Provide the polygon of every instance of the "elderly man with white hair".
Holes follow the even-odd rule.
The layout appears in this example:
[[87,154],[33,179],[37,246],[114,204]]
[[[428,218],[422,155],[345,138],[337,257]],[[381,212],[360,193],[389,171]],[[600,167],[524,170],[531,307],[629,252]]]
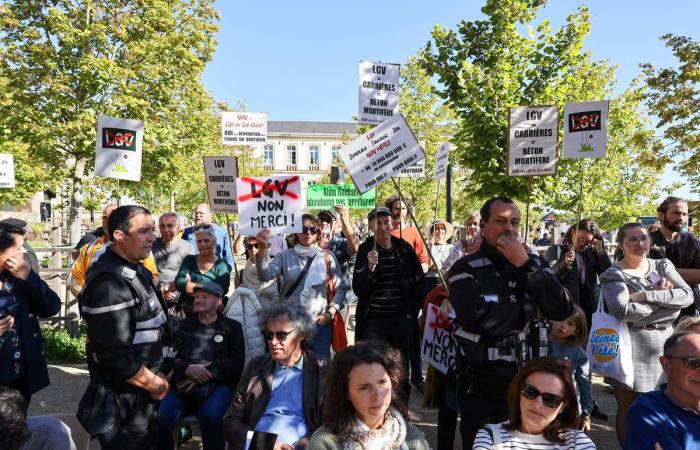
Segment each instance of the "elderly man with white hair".
[[152,250],[159,276],[159,287],[165,300],[170,304],[176,302],[179,298],[180,294],[175,284],[175,279],[184,258],[189,255],[193,255],[195,250],[193,245],[187,241],[180,238],[180,234],[184,227],[184,217],[175,212],[167,212],[160,215],[159,222],[160,237],[156,238],[153,245]]

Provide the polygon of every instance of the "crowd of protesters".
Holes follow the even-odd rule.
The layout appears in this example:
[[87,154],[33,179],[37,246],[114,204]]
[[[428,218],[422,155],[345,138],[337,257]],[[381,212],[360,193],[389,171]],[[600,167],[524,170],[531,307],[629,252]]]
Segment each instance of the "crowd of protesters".
[[[192,227],[179,212],[165,212],[158,217],[159,238],[154,237],[155,219],[144,207],[108,205],[103,212],[101,228],[86,235],[75,249],[70,285],[87,328],[86,350],[90,381],[75,415],[82,426],[105,449],[172,449],[183,437],[181,419],[196,415],[204,449],[429,449],[453,449],[458,428],[463,449],[592,449],[591,417],[608,420],[595,401],[586,347],[596,311],[604,310],[629,328],[633,381],[606,377],[617,402],[615,430],[623,449],[700,449],[700,240],[684,230],[688,217],[688,202],[670,196],[657,209],[660,227],[652,232],[637,222],[619,227],[615,257],[607,255],[603,234],[593,220],[584,219],[573,225],[554,246],[546,234],[535,243],[549,248],[540,255],[519,237],[521,212],[509,197],[494,197],[466,218],[463,235],[457,240],[452,224],[437,219],[423,232],[412,224],[412,204],[402,197],[392,197],[369,213],[366,231],[353,226],[346,206],[303,215],[301,232],[278,237],[266,229],[247,237],[215,224],[208,204],[197,205]],[[38,319],[55,315],[61,304],[56,294],[41,280],[26,250],[22,220],[0,221],[0,413],[0,448],[75,448],[69,428],[53,418],[25,416],[32,394],[50,384]],[[445,374],[431,368],[425,380],[420,350],[427,305],[437,305],[441,321],[450,321],[457,355]],[[429,444],[422,432],[411,424],[407,409],[412,387],[438,410],[437,442]],[[354,319],[355,344],[347,346],[342,314],[349,303],[356,303]],[[244,257],[243,268],[235,265],[234,256]]]

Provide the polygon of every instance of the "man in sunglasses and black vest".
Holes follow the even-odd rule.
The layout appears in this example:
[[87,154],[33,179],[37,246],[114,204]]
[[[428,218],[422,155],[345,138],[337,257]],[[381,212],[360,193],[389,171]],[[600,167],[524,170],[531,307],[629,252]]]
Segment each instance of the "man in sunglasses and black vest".
[[627,433],[623,446],[625,450],[642,450],[669,449],[688,450],[700,448],[700,384],[700,334],[688,332],[680,332],[669,336],[664,345],[664,353],[659,359],[668,380],[667,384],[662,384],[659,390],[641,394],[630,407],[627,414],[628,429],[634,432]]
[[520,212],[512,200],[506,197],[496,197],[487,201],[480,211],[482,242],[479,250],[458,260],[449,271],[449,301],[443,302],[441,315],[454,308],[460,328],[455,333],[458,344],[458,398],[460,407],[462,444],[464,449],[471,449],[477,431],[487,423],[499,423],[509,418],[505,396],[509,385],[524,362],[535,356],[546,356],[548,331],[540,316],[555,320],[564,320],[573,313],[573,304],[567,291],[559,282],[553,272],[539,256],[528,254],[519,240]]

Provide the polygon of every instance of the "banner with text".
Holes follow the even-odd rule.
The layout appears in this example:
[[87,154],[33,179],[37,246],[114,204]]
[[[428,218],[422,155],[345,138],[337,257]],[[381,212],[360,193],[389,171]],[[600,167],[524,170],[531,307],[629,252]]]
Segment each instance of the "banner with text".
[[426,320],[421,345],[421,355],[423,360],[444,374],[447,374],[449,367],[454,366],[456,351],[456,343],[452,333],[454,327],[453,322],[453,318],[443,319],[439,317],[439,308],[433,304],[429,304],[427,308]]
[[263,229],[269,229],[272,234],[277,234],[301,232],[302,228],[301,215],[302,208],[301,187],[301,178],[297,175],[292,176],[252,177],[236,178],[236,188],[240,228],[240,232],[245,235],[253,235]]
[[556,175],[557,165],[558,119],[558,106],[531,106],[510,108],[508,147],[508,176],[531,176]]
[[346,206],[350,209],[370,209],[375,207],[376,190],[372,190],[362,194],[358,192],[354,185],[312,185],[307,187],[307,209],[333,209],[338,203]]
[[267,139],[267,113],[235,112],[222,112],[221,118],[222,130],[222,145],[253,145],[259,143],[265,143]]
[[141,180],[142,147],[144,128],[144,122],[137,120],[117,118],[98,115],[97,143],[94,172],[95,176],[137,181]]
[[214,157],[204,157],[204,162],[205,176],[209,200],[211,211],[223,213],[237,212],[236,180],[238,169],[236,157],[228,156],[218,156]]
[[0,154],[0,188],[15,188],[15,182],[14,160],[12,154]]
[[338,152],[358,191],[364,193],[386,181],[398,172],[406,167],[410,167],[419,161],[425,159],[425,154],[405,120],[401,113],[384,122],[365,134],[360,136]]
[[359,64],[359,80],[360,78],[358,101],[358,119],[360,123],[371,124],[379,124],[388,119],[397,115],[399,111],[399,93],[400,65],[381,63],[363,60]]
[[564,137],[562,157],[567,159],[588,158],[604,158],[606,153],[609,100],[566,104],[564,112]]
[[447,173],[447,168],[449,164],[450,143],[443,143],[436,153],[436,162],[435,169],[434,180],[445,178]]

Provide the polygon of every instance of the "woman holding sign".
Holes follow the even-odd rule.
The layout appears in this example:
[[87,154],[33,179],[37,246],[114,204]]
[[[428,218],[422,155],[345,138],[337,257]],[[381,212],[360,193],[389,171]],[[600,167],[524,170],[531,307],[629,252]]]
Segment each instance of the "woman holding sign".
[[[617,404],[616,433],[621,446],[626,434],[626,415],[631,403],[642,393],[654,390],[659,382],[663,372],[658,358],[663,354],[663,344],[673,331],[673,321],[678,317],[680,310],[693,302],[692,290],[680,276],[671,262],[666,259],[655,260],[647,258],[650,245],[649,233],[642,223],[628,223],[620,228],[617,235],[618,247],[623,256],[621,260],[605,271],[600,278],[603,299],[610,315],[627,324],[631,340],[634,379],[632,385],[627,385],[618,380],[606,377],[606,381],[612,385]],[[593,332],[595,333],[596,323],[592,322]]]
[[[268,244],[271,234],[269,230],[263,229],[257,234],[258,250],[256,257],[256,267],[259,280],[266,281],[281,277],[280,300],[302,306],[309,314],[316,324],[317,330],[316,335],[312,341],[308,343],[308,349],[320,356],[329,358],[332,334],[330,325],[333,318],[342,308],[345,297],[346,287],[342,280],[337,260],[332,252],[325,252],[316,245],[322,231],[316,217],[306,213],[302,217],[302,232],[295,234],[295,243],[294,247],[277,254],[273,260],[267,259]],[[328,298],[331,291],[333,296]]]

